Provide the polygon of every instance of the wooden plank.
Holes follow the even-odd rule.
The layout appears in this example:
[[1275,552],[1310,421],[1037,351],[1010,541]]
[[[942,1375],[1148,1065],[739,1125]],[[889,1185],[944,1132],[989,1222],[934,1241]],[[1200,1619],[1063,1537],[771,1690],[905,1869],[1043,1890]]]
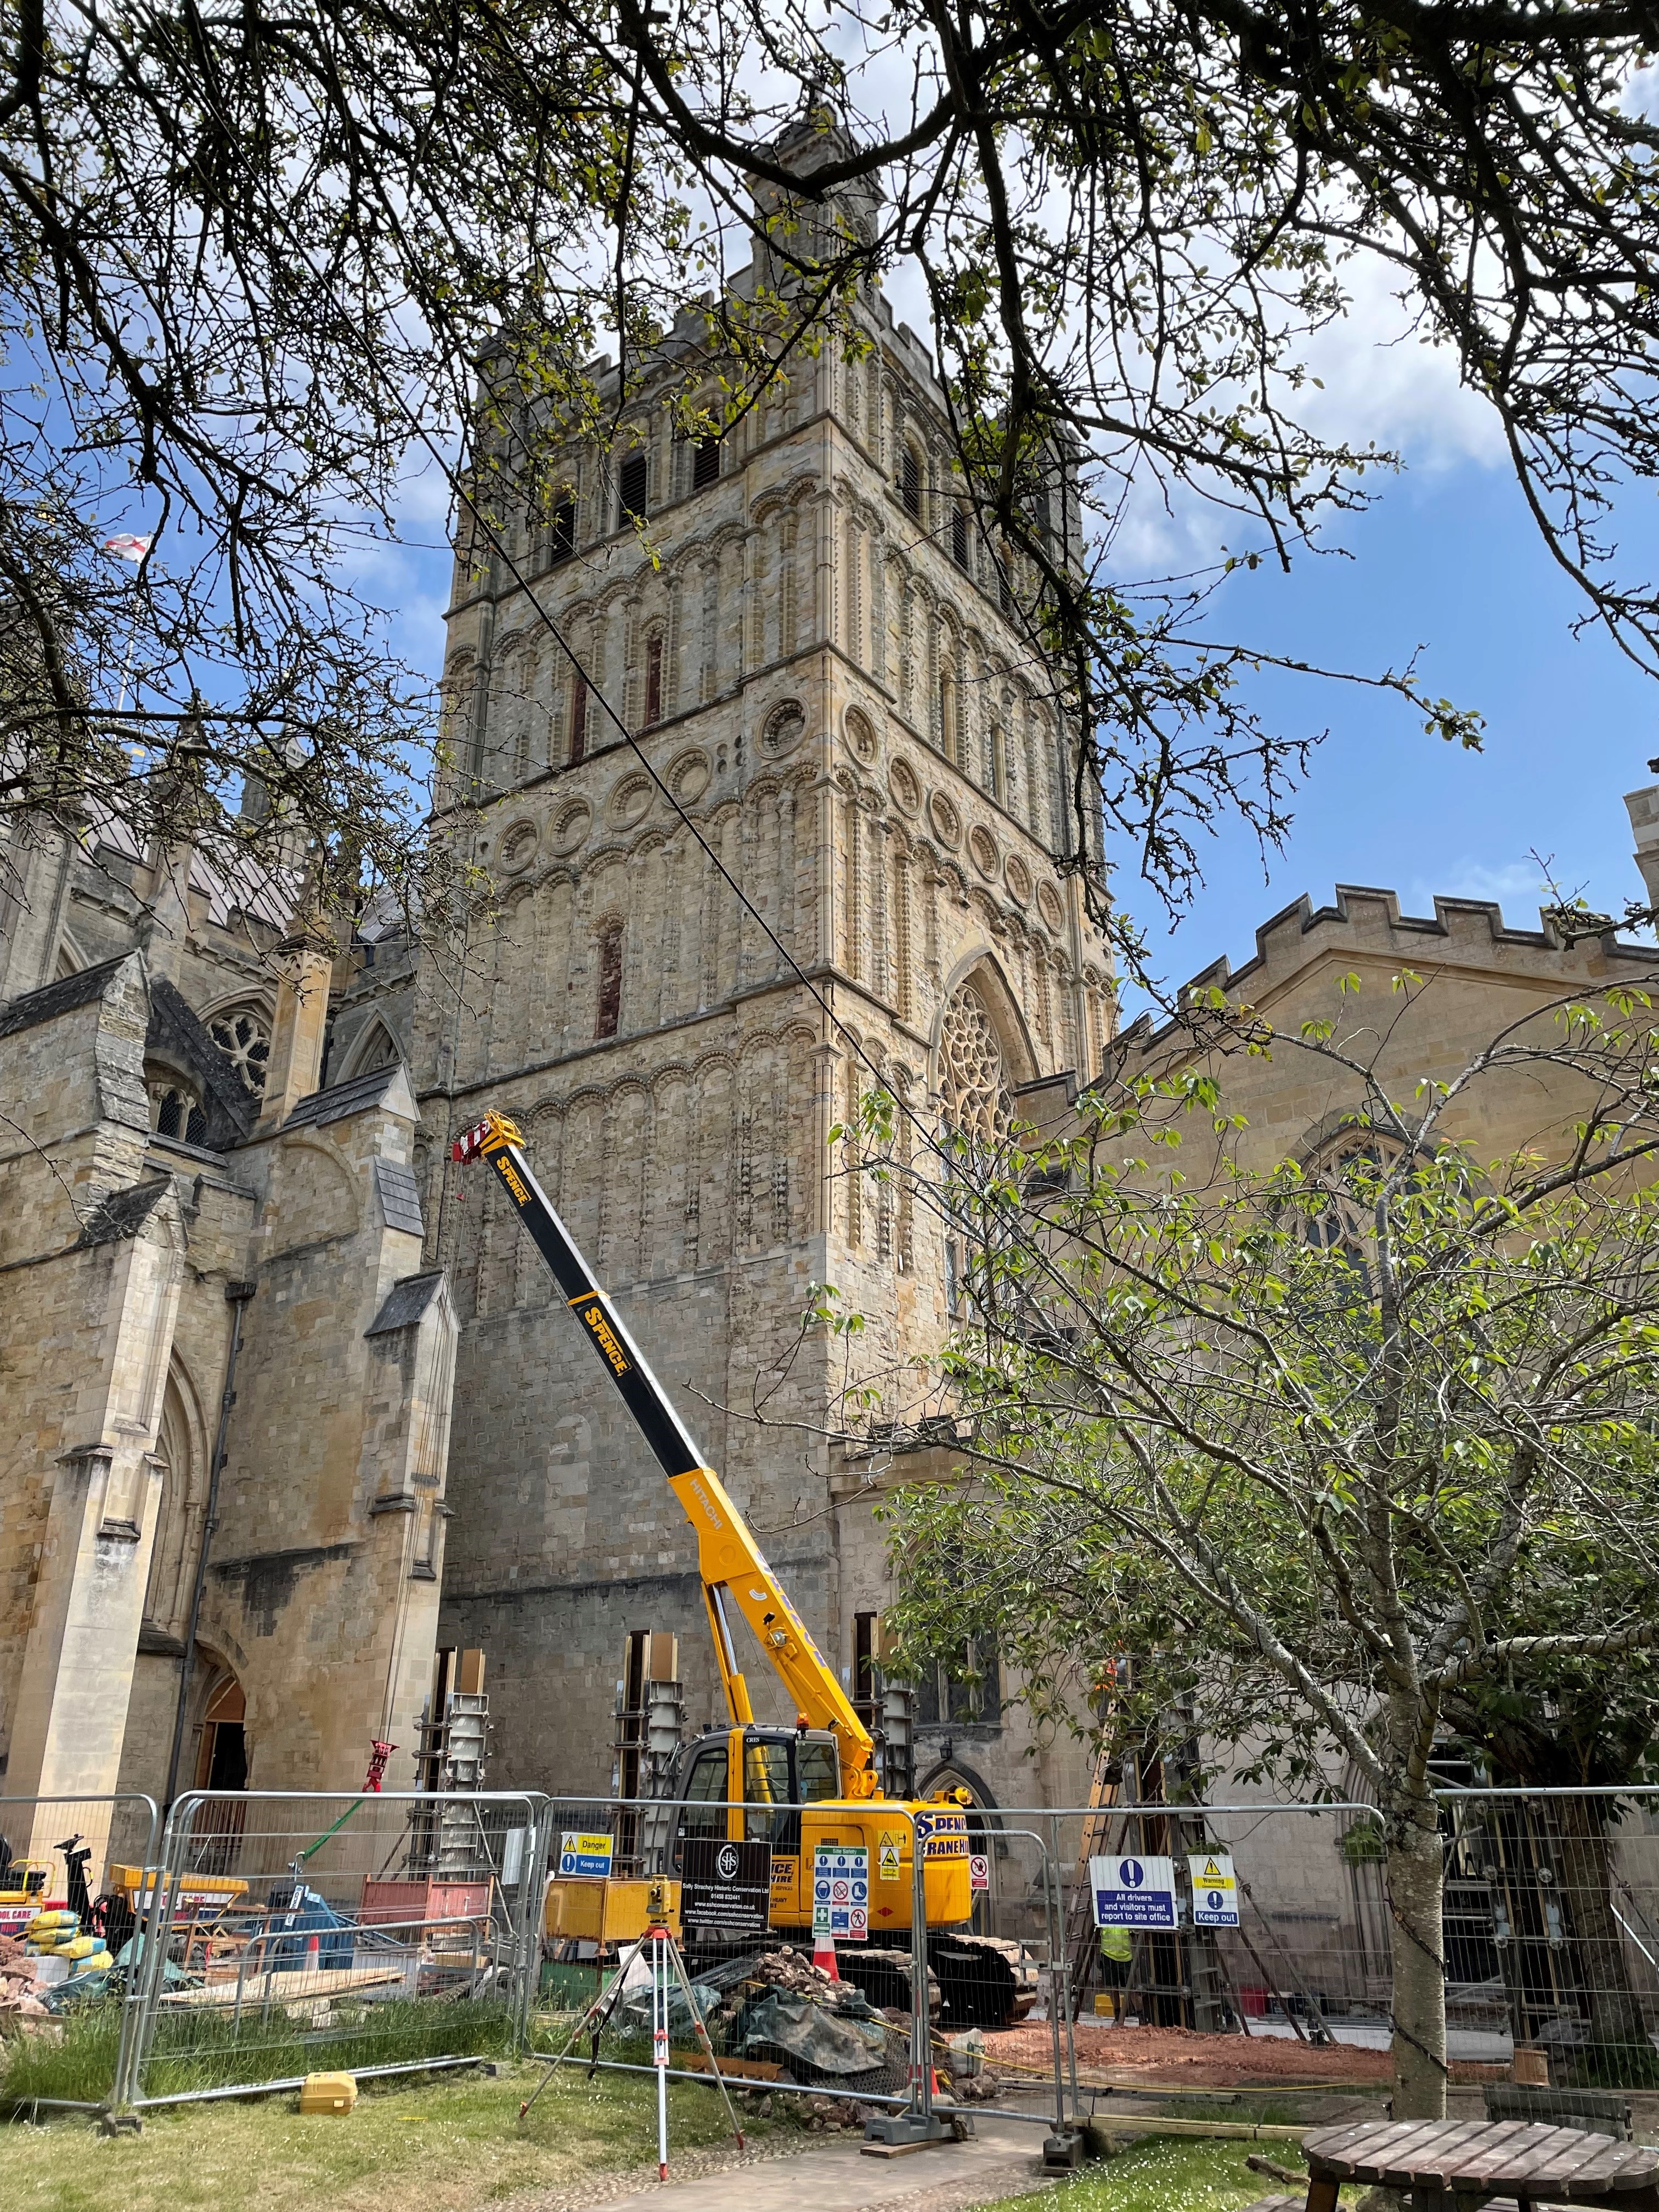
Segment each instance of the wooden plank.
[[1466,2136],[1472,2124],[1449,2124],[1444,2121],[1416,2124],[1402,2124],[1395,2140],[1367,2154],[1364,2177],[1395,2188],[1439,2187],[1444,2162],[1442,2153],[1450,2141],[1454,2142]]
[[1312,2135],[1304,2139],[1304,2154],[1321,2166],[1328,2166],[1346,2178],[1376,2178],[1373,2170],[1379,2160],[1389,2160],[1403,2147],[1445,2123],[1380,2122],[1362,2124],[1338,2131]]
[[[271,1971],[248,1976],[242,1984],[241,2001],[244,2008],[264,2004],[267,1998],[286,2005],[310,2003],[356,1990],[405,1980],[413,1960],[409,1959],[386,1967],[316,1970]],[[159,2002],[167,2006],[233,2008],[236,2001],[235,1982],[216,1982],[204,1988],[165,1992]]]
[[[779,2063],[756,2061],[722,2056],[717,2062],[719,2075],[723,2078],[775,2082],[782,2078],[786,2069]],[[708,2057],[701,2052],[672,2051],[671,2062],[676,2068],[697,2072],[708,2072],[714,2070]]]

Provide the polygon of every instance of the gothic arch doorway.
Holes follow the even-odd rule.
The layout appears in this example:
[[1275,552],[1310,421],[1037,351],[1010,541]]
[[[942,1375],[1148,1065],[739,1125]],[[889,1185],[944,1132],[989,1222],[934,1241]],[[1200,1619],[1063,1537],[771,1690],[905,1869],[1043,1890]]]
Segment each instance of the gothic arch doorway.
[[195,1786],[216,1790],[241,1790],[246,1788],[247,1757],[245,1692],[233,1671],[222,1668],[212,1681],[204,1709]]

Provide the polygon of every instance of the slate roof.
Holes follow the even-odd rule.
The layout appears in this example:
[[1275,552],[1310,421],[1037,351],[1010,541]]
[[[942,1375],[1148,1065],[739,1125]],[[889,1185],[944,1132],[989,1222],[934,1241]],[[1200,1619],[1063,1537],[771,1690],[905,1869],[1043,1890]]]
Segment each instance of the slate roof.
[[424,1234],[417,1185],[413,1170],[409,1166],[377,1156],[374,1162],[375,1182],[386,1227],[420,1236]]
[[132,955],[129,952],[52,982],[13,1000],[0,1013],[0,1036],[9,1035],[51,1020],[100,997],[115,970]]
[[365,1332],[366,1338],[396,1332],[416,1324],[441,1293],[446,1277],[442,1268],[400,1279],[392,1285],[369,1328]]
[[404,1079],[401,1062],[395,1062],[307,1096],[295,1107],[283,1126],[286,1129],[306,1126],[323,1126],[364,1111],[380,1103],[393,1084]]
[[83,1224],[76,1245],[82,1249],[136,1237],[161,1200],[172,1189],[172,1177],[163,1176],[147,1180],[110,1194],[96,1206]]

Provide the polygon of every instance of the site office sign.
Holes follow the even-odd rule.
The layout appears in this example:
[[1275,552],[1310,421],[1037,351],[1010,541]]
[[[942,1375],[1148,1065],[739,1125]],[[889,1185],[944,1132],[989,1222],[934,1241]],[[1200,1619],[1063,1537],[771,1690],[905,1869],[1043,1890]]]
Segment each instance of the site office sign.
[[1172,1930],[1181,1923],[1174,1861],[1170,1856],[1117,1856],[1090,1858],[1090,1883],[1096,1926]]
[[747,1939],[769,1933],[773,1866],[770,1844],[763,1840],[735,1842],[713,1838],[687,1838],[684,1846],[681,1911],[684,1927],[701,1936]]

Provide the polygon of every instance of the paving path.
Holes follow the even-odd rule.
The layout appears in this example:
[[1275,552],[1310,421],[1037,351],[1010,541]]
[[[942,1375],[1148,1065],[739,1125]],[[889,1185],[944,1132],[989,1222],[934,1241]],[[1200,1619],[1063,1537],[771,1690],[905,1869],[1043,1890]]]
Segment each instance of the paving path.
[[1012,2194],[1044,2191],[1053,2185],[1040,2167],[1042,2131],[1038,2127],[979,2118],[975,2138],[965,2143],[940,2145],[891,2160],[864,2156],[856,2136],[832,2139],[798,2153],[730,2161],[714,2172],[704,2166],[691,2178],[669,2180],[617,2195],[599,2191],[579,2197],[563,2192],[530,2192],[514,2198],[512,2212],[585,2212],[585,2207],[603,2204],[605,2212],[963,2212]]

